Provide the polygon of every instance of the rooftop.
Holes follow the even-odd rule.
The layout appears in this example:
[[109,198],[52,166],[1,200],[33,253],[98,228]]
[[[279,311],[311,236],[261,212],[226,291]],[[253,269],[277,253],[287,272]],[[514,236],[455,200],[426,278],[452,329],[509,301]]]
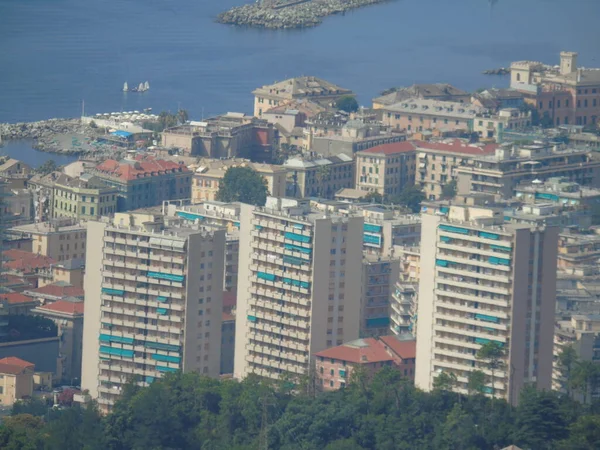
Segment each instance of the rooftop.
[[326,158],[310,159],[304,159],[300,157],[296,157],[288,159],[283,165],[284,167],[297,168],[313,168],[333,164],[346,163],[354,161],[352,157],[343,153],[338,154],[340,155],[331,156]]
[[413,98],[437,98],[441,97],[450,98],[453,96],[466,96],[468,93],[449,84],[438,83],[436,84],[416,84],[409,87],[400,88],[388,94],[373,99],[373,102],[387,105],[391,105],[401,101]]
[[6,293],[0,294],[0,301],[7,301],[11,305],[25,304],[30,303],[34,301],[32,298],[20,293],[16,292],[12,292],[10,293]]
[[7,357],[0,359],[0,364],[6,364],[22,368],[23,369],[28,368],[32,368],[35,366],[34,363],[29,362],[19,358],[18,357],[10,356],[11,357]]
[[416,352],[416,344],[415,340],[407,341],[398,340],[395,336],[386,336],[378,338],[368,338],[360,339],[343,344],[339,346],[330,348],[315,354],[316,357],[328,358],[343,361],[362,364],[389,361],[393,360],[392,353],[403,359],[411,359],[415,358]]
[[385,107],[385,111],[398,112],[413,114],[433,115],[440,117],[446,117],[462,119],[473,119],[478,114],[484,113],[486,109],[472,104],[424,99],[412,98]]
[[473,155],[482,155],[495,154],[496,149],[500,147],[498,144],[467,143],[466,141],[458,139],[451,140],[448,140],[436,142],[428,141],[412,141],[417,148],[417,150],[423,150],[446,151],[451,153],[455,153]]
[[133,180],[146,177],[158,176],[172,173],[189,171],[185,165],[170,161],[159,159],[147,158],[142,159],[117,161],[113,159],[106,160],[94,168],[101,173],[115,177],[125,181]]
[[42,222],[17,226],[10,229],[17,231],[34,234],[47,234],[55,232],[59,232],[82,231],[86,229],[86,226],[77,222],[72,219],[53,219],[47,222]]
[[380,154],[389,155],[393,154],[409,152],[413,151],[417,148],[414,143],[410,141],[404,141],[402,142],[398,142],[379,145],[366,150],[361,151],[356,153],[364,154],[366,153],[373,154]]
[[56,282],[58,283],[49,284],[31,291],[32,292],[37,294],[50,296],[58,298],[69,297],[74,297],[83,298],[85,293],[83,289],[69,284],[64,282]]
[[15,249],[11,249],[3,252],[3,257],[9,261],[4,263],[5,268],[10,270],[25,271],[29,271],[42,268],[48,268],[58,262],[49,257],[24,251]]
[[84,301],[78,301],[58,300],[58,301],[42,306],[40,306],[36,309],[40,310],[52,312],[56,312],[75,316],[76,315],[82,315],[84,312]]
[[280,82],[276,82],[271,85],[265,85],[251,92],[255,95],[268,95],[290,99],[300,97],[313,97],[352,94],[351,90],[343,88],[325,80],[312,76],[304,76],[300,77],[292,78]]
[[93,176],[90,174],[83,174],[79,177],[72,177],[66,174],[62,174],[55,180],[55,184],[58,185],[71,188],[88,189],[115,189],[108,186],[97,177]]

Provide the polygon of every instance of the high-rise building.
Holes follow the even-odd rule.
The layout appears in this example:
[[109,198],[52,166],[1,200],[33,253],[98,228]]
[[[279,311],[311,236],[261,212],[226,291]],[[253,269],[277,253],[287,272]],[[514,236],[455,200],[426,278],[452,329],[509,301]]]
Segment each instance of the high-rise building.
[[363,259],[362,264],[361,318],[360,327],[360,331],[361,337],[365,337],[384,336],[389,334],[390,316],[390,302],[395,283],[398,279],[399,273],[399,258],[394,258],[377,256],[372,254],[366,254]]
[[[442,372],[453,372],[457,378],[456,391],[466,393],[469,373],[481,369],[487,376],[485,391],[515,403],[524,384],[550,390],[552,381],[553,335],[556,295],[557,227],[504,224],[503,209],[486,206],[451,205],[447,202],[427,203],[423,208],[417,334],[416,386],[427,391],[432,390],[435,377]],[[491,371],[476,355],[481,346],[495,341],[504,351],[502,368],[495,370],[493,388],[491,384]]]
[[348,214],[317,212],[297,201],[270,198],[265,208],[242,205],[241,214],[239,277],[236,313],[236,340],[234,374],[235,378],[243,378],[252,373],[276,380],[285,374],[293,377],[307,373],[312,357],[316,352],[359,338],[363,218]]
[[206,231],[203,227],[182,219],[168,219],[159,214],[140,212],[118,213],[112,222],[89,222],[85,286],[85,308],[83,350],[85,361],[82,370],[82,385],[105,411],[109,410],[119,395],[124,384],[133,376],[139,376],[138,383],[146,386],[165,373],[180,370],[185,372],[195,371],[208,376],[218,376],[220,371],[220,356],[222,309],[222,292],[225,246],[225,230]]

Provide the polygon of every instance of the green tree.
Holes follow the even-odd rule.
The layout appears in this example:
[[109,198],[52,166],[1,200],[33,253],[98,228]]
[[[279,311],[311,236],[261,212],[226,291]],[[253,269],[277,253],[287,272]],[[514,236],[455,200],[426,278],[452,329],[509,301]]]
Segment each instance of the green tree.
[[225,202],[233,202],[237,201],[258,206],[264,206],[266,202],[267,194],[268,193],[266,180],[260,174],[248,167],[230,167],[226,172],[220,184],[217,194],[217,200]]
[[380,204],[383,203],[383,198],[381,194],[377,192],[369,192],[361,199],[366,202],[376,203]]
[[464,409],[461,405],[457,403],[448,414],[442,427],[442,432],[440,435],[439,444],[435,447],[441,450],[475,450],[482,447],[476,447],[476,436],[475,425],[471,416]]
[[568,396],[571,397],[572,393],[572,381],[573,371],[576,366],[578,362],[578,357],[577,353],[575,349],[572,345],[569,345],[564,348],[558,356],[558,364],[561,374],[561,376],[564,381],[560,382],[564,384],[564,387]]
[[467,387],[469,394],[473,395],[474,394],[480,394],[484,393],[486,381],[486,377],[484,372],[480,370],[472,370],[468,375],[468,380]]
[[179,109],[177,113],[177,118],[180,124],[184,124],[188,121],[189,117],[187,110],[183,109]]
[[442,371],[434,378],[433,383],[433,387],[435,390],[448,391],[453,391],[457,384],[457,377],[454,373],[446,371]]
[[344,95],[337,100],[335,104],[336,108],[343,111],[350,112],[354,112],[358,110],[359,106],[357,101],[355,97],[351,95]]
[[495,398],[495,373],[500,369],[504,367],[504,361],[505,351],[501,345],[493,341],[489,341],[481,346],[476,355],[476,358],[484,363],[487,368],[491,373],[491,389],[492,397]]
[[331,193],[327,192],[323,192],[323,182],[329,179],[330,175],[330,167],[326,165],[322,165],[317,168],[315,175],[315,178],[317,182],[317,195],[320,196],[325,195],[327,196]]
[[46,175],[58,169],[58,167],[54,160],[51,159],[46,161],[36,169],[36,173],[43,175]]
[[353,438],[348,438],[346,439],[340,439],[330,443],[324,450],[364,450],[364,447],[360,446]]
[[425,200],[425,196],[420,187],[421,186],[413,185],[404,188],[400,194],[396,197],[390,199],[390,203],[396,203],[406,207],[414,213],[420,212],[420,206],[422,201]]
[[0,448],[4,450],[42,450],[44,447],[44,439],[42,433],[44,424],[41,418],[33,416],[29,414],[22,414],[3,418],[3,422],[0,426]]
[[451,199],[455,197],[457,192],[457,184],[456,180],[453,180],[448,183],[445,184],[442,189],[442,193],[441,195],[443,199]]
[[572,385],[580,392],[583,397],[583,403],[587,405],[589,397],[595,393],[597,389],[600,376],[600,367],[594,362],[586,360],[583,360],[576,363],[572,370]]
[[600,415],[586,415],[578,418],[570,427],[570,438],[562,441],[560,447],[559,445],[560,450],[596,450],[599,448],[600,438]]

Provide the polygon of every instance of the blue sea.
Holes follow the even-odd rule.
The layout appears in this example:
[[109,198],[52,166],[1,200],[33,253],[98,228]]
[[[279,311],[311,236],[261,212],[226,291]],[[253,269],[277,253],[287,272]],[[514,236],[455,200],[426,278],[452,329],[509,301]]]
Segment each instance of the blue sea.
[[[396,0],[355,10],[347,14],[325,18],[321,25],[313,29],[275,31],[239,28],[215,23],[216,14],[244,0],[93,0],[0,0],[0,122],[32,121],[54,117],[75,117],[81,114],[83,101],[86,114],[134,110],[152,107],[153,111],[187,109],[193,119],[231,111],[249,112],[253,109],[251,91],[259,86],[299,75],[315,75],[354,90],[363,105],[385,88],[416,83],[448,82],[467,90],[490,86],[505,86],[508,78],[483,76],[482,70],[509,65],[512,60],[531,59],[557,64],[560,50],[578,51],[581,66],[600,66],[600,0],[497,0],[492,6],[489,0]],[[125,80],[131,86],[148,80],[152,89],[143,94],[121,92]]]

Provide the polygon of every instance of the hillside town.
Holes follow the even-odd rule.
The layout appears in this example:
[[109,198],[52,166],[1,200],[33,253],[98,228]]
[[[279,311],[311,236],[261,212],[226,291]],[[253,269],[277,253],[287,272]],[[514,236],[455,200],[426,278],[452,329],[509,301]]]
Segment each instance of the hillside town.
[[[220,380],[262,379],[297,383],[308,377],[318,393],[344,389],[359,372],[372,379],[384,366],[424,393],[442,389],[465,396],[475,392],[517,406],[528,388],[567,394],[585,406],[600,397],[600,68],[580,68],[576,52],[562,51],[556,65],[522,60],[509,65],[510,86],[468,92],[443,82],[391,88],[361,107],[352,88],[313,76],[302,76],[255,87],[253,104],[239,106],[253,113],[227,112],[200,120],[177,113],[171,123],[157,116],[134,114],[84,116],[56,129],[3,126],[2,138],[41,137],[50,151],[82,146],[78,160],[63,166],[35,167],[7,157],[1,163],[0,402],[5,408],[29,398],[47,398],[50,405],[95,403],[102,414],[111,413],[131,382],[143,388],[172,373],[194,373]],[[566,355],[586,370],[577,386],[571,382],[573,366],[565,364]]]

